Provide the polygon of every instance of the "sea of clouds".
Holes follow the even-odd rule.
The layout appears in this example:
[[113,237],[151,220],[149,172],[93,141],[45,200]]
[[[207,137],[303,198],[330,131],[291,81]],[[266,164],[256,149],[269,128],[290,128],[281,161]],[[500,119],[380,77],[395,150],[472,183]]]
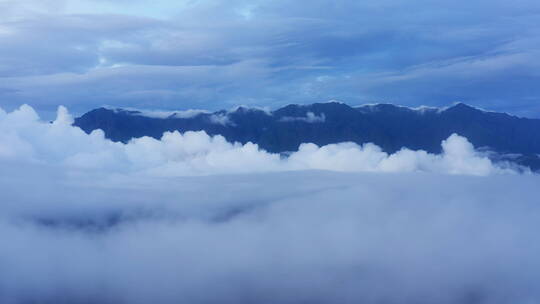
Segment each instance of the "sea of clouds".
[[53,122],[42,121],[31,107],[23,106],[10,113],[0,111],[0,303],[398,303],[488,303],[492,304],[540,303],[540,242],[537,235],[540,225],[540,177],[509,165],[495,164],[478,152],[465,138],[455,135],[442,142],[443,154],[437,155],[404,149],[390,156],[373,144],[342,143],[320,147],[307,143],[288,156],[261,151],[256,144],[227,143],[222,136],[209,136],[203,132],[165,133],[161,140],[143,137],[125,144],[110,142],[99,129],[88,135],[71,124],[73,119],[62,106]]

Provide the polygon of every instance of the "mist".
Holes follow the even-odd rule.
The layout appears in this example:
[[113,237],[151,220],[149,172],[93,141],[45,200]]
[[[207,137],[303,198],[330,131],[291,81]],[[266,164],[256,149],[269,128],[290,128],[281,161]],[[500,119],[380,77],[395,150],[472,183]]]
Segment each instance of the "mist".
[[42,121],[32,108],[25,106],[10,113],[0,111],[0,270],[0,303],[330,303],[539,303],[540,247],[536,234],[540,227],[539,176],[508,165],[494,164],[480,153],[463,137],[454,134],[442,143],[443,153],[439,155],[405,149],[389,155],[373,144],[342,143],[320,147],[307,143],[287,157],[262,151],[254,144],[227,143],[221,136],[211,137],[202,132],[166,133],[161,140],[141,137],[125,144],[108,141],[99,130],[89,135],[71,125],[72,119],[65,108],[60,108],[55,122]]

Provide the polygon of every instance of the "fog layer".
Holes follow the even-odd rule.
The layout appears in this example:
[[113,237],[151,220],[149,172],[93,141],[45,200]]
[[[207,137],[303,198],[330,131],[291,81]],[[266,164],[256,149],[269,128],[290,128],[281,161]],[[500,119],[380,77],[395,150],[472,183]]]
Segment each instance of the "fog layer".
[[230,144],[220,137],[210,137],[203,133],[166,133],[161,141],[143,137],[126,144],[109,142],[99,130],[89,135],[70,125],[71,119],[63,107],[54,123],[41,122],[31,107],[24,107],[11,113],[0,112],[0,302],[5,303],[419,303],[540,303],[540,259],[540,243],[536,234],[540,227],[540,177],[500,168],[478,154],[466,139],[455,134],[442,143],[444,152],[441,156],[406,149],[389,156],[375,146],[346,143],[322,147],[306,144],[287,158],[261,151],[253,144]]

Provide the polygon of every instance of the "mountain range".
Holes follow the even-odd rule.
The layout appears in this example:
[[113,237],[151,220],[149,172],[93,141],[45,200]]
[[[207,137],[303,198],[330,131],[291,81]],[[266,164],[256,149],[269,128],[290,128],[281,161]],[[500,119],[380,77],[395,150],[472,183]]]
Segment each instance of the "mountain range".
[[338,102],[329,102],[306,105],[288,105],[273,111],[254,108],[240,107],[233,110],[212,112],[196,110],[169,112],[151,112],[127,109],[101,108],[95,109],[75,119],[74,125],[89,133],[97,129],[103,130],[106,137],[114,141],[126,142],[133,138],[149,136],[159,139],[164,132],[177,130],[181,132],[202,130],[211,135],[223,135],[228,141],[241,143],[252,142],[258,144],[261,149],[276,153],[284,153],[297,150],[300,144],[308,142],[323,145],[348,141],[360,144],[371,142],[381,147],[385,152],[392,153],[404,147],[415,150],[425,150],[431,153],[441,153],[441,141],[456,133],[467,138],[478,149],[482,150],[495,161],[511,161],[530,168],[535,171],[540,170],[540,119],[521,118],[504,113],[489,112],[461,103],[445,108],[411,108],[389,104],[377,104],[354,107]]

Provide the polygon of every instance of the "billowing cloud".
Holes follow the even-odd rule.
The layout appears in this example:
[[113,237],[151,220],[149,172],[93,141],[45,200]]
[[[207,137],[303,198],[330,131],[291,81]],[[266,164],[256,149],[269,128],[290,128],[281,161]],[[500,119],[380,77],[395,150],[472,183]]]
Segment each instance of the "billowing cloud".
[[[60,165],[70,168],[106,169],[110,172],[143,172],[154,175],[205,175],[219,173],[238,173],[274,171],[308,170],[312,169],[336,171],[411,172],[419,171],[458,174],[486,175],[511,171],[497,167],[486,157],[481,156],[466,139],[454,134],[442,143],[443,153],[439,155],[405,149],[389,155],[373,144],[358,145],[354,143],[333,144],[321,147],[308,143],[301,145],[298,151],[284,157],[261,150],[256,144],[229,143],[221,136],[210,136],[203,132],[166,132],[160,140],[148,137],[134,139],[126,144],[112,142],[104,138],[104,132],[97,130],[88,135],[78,128],[71,125],[73,120],[64,107],[59,108],[56,120],[51,123],[41,121],[36,113],[30,106],[24,105],[17,110],[3,116],[0,120],[0,139],[2,143],[0,151],[5,157]],[[317,116],[308,114],[307,119],[315,120]]]
[[107,141],[99,130],[89,135],[70,125],[72,120],[64,107],[59,109],[57,119],[50,123],[42,121],[31,107],[25,106],[14,112],[0,112],[0,238],[3,243],[0,250],[0,302],[5,303],[306,303],[486,303],[540,303],[540,291],[536,286],[540,276],[540,243],[536,241],[540,220],[538,176],[533,174],[517,174],[500,169],[476,153],[467,139],[454,135],[443,143],[444,153],[440,155],[404,150],[388,156],[372,144],[362,146],[346,143],[321,147],[306,144],[287,158],[258,150],[256,145],[231,144],[218,137],[210,137],[203,133],[168,133],[160,140],[142,138],[124,144]]

